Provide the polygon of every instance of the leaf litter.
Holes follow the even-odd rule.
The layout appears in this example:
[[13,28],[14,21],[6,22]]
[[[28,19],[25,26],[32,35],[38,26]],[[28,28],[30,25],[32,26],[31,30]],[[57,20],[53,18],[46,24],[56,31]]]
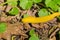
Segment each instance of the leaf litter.
[[[10,15],[8,15],[6,12],[8,12],[11,9],[11,6],[8,5],[8,6],[5,6],[5,9],[4,6],[3,7],[0,7],[0,8],[3,8],[3,10],[0,9],[0,13],[2,13],[0,17],[0,22],[5,22],[7,24],[7,29],[5,33],[2,34],[0,34],[0,39],[4,40],[2,39],[11,40],[11,37],[12,35],[18,35],[20,37],[17,40],[29,40],[30,37],[30,35],[28,34],[30,30],[34,28],[36,33],[37,32],[38,35],[40,40],[56,40],[56,36],[55,35],[56,35],[56,32],[60,30],[60,23],[59,22],[57,22],[57,18],[54,19],[50,21],[45,23],[37,23],[37,24],[26,23],[25,24],[21,22],[21,19],[24,17],[25,14],[28,14],[29,16],[35,16],[36,17],[37,16],[38,17],[37,11],[40,10],[38,8],[33,5],[33,8],[28,10],[22,10],[20,9],[20,11],[19,14],[15,16],[10,16]],[[55,26],[57,27],[55,28]],[[52,30],[52,29],[54,29]],[[56,30],[58,30],[56,31]],[[37,14],[37,15],[36,14]],[[17,38],[17,37],[16,38]]]

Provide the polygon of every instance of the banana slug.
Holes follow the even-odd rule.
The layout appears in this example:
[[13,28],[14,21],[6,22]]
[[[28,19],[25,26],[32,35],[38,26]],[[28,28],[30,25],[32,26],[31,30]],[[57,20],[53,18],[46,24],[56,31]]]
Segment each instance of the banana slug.
[[30,16],[26,18],[23,18],[22,21],[24,23],[42,23],[47,22],[54,19],[55,17],[60,15],[60,13],[58,12],[51,14],[47,16],[41,17],[34,17]]

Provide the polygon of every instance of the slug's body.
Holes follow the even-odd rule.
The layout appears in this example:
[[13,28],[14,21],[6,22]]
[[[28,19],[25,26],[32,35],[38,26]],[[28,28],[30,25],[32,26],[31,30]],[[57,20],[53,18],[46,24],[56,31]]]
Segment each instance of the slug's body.
[[55,18],[55,17],[60,15],[60,13],[54,13],[47,16],[41,17],[34,17],[30,16],[26,18],[23,18],[22,21],[24,23],[42,23],[47,22]]

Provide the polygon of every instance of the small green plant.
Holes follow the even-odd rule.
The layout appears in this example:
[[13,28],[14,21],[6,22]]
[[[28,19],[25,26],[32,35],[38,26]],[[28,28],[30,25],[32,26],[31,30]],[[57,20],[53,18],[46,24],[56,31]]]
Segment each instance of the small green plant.
[[20,12],[19,11],[16,7],[13,7],[11,11],[9,11],[9,14],[12,15],[16,15]]
[[24,9],[30,9],[32,7],[33,3],[31,0],[20,0],[20,7],[22,7]]
[[59,9],[60,1],[60,0],[45,0],[45,4],[47,8],[48,7],[52,9],[53,11],[57,11]]
[[6,30],[6,25],[7,27],[6,23],[2,22],[1,24],[0,22],[0,33],[4,33]]
[[36,35],[34,29],[32,29],[32,31],[31,29],[29,33],[31,37],[30,36],[29,40],[39,40],[38,36]]
[[42,0],[31,0],[35,3],[43,2],[42,1]]
[[17,6],[17,1],[19,0],[7,0],[6,4],[7,3],[9,4],[7,5],[14,6],[12,7]]
[[12,10],[9,11],[9,14],[12,15],[16,15],[20,12],[19,11],[17,7],[17,1],[19,0],[7,0],[8,5],[12,6]]
[[40,9],[38,13],[38,14],[40,17],[49,15],[51,13],[49,12],[44,8],[42,9]]
[[[27,10],[28,9],[32,9],[30,8],[34,5],[32,4],[37,4],[42,2],[45,4],[44,5],[45,7],[50,9],[54,11],[52,12],[55,12],[59,10],[60,6],[60,0],[45,0],[44,2],[42,1],[44,0],[8,0],[2,4],[0,4],[0,6],[5,5],[3,4],[7,4],[11,6],[12,6],[12,10],[9,11],[9,14],[12,15],[17,15],[19,12],[17,6],[18,2],[17,1],[21,2],[19,4],[19,5],[22,9]],[[47,15],[46,13],[42,16]],[[44,9],[46,12],[48,11]],[[13,9],[13,13],[12,11]],[[16,10],[16,14],[15,12]],[[42,14],[42,13],[41,12],[41,14]],[[48,12],[48,14],[49,14],[49,13]]]
[[2,5],[7,4],[11,6],[12,8],[8,13],[11,15],[16,15],[20,12],[19,11],[17,7],[17,1],[19,0],[7,0],[6,2],[0,5],[0,6],[4,6]]
[[20,0],[20,7],[22,7],[24,9],[30,9],[32,7],[33,3],[38,3],[42,1],[43,0]]

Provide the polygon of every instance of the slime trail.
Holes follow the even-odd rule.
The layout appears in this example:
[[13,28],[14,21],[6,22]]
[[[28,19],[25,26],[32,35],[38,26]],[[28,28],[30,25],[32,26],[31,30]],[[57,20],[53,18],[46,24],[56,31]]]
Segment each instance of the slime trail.
[[22,21],[24,23],[42,23],[47,22],[54,19],[55,17],[60,15],[60,13],[56,12],[56,13],[51,14],[47,16],[41,17],[34,17],[30,16],[26,18],[23,18]]

